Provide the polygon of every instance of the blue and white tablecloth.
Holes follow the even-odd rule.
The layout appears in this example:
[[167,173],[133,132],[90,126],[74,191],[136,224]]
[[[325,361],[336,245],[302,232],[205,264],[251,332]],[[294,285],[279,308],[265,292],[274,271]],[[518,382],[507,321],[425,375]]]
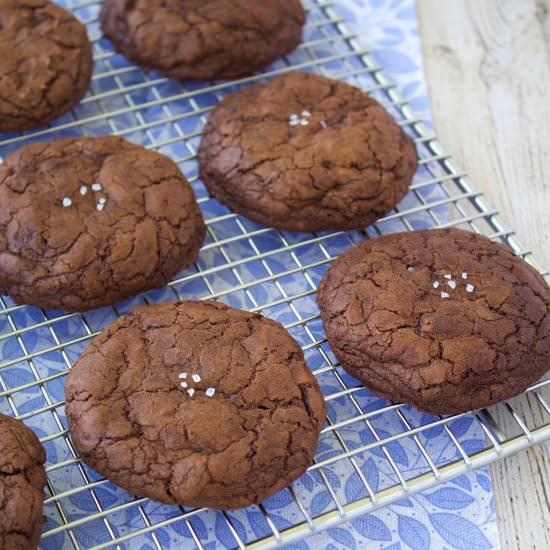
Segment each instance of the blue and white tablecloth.
[[[301,543],[287,546],[287,550],[322,550],[361,549],[408,550],[487,550],[500,548],[490,479],[488,469],[484,468],[428,491],[314,536]],[[397,85],[400,92],[420,117],[430,126],[429,105],[423,70],[421,48],[415,9],[415,0],[336,0],[336,10],[346,19],[348,28],[360,37],[361,44],[373,53],[376,60]],[[463,444],[470,444],[474,449],[484,437],[479,427],[466,417],[459,431]],[[392,449],[392,455],[401,454],[401,469],[414,468],[412,454],[408,457],[406,446]],[[433,433],[431,456],[443,456],[446,452],[444,439]]]
[[[490,478],[487,469],[481,469],[440,486],[287,547],[291,550],[335,550],[360,548],[394,550],[486,550],[499,548]],[[120,508],[109,515],[109,522],[118,537],[144,528],[144,514],[153,524],[167,522],[155,529],[155,536],[165,548],[189,548],[193,544],[191,534],[183,521],[170,523],[169,519],[178,515],[178,510],[149,501],[142,502],[139,507],[126,505],[133,497],[111,483],[97,483],[93,499],[89,491],[72,490],[81,486],[84,471],[92,483],[101,478],[87,467],[74,464],[64,438],[47,436],[59,432],[59,426],[51,426],[52,416],[36,414],[26,420],[44,441],[50,464],[63,465],[50,471],[49,480],[62,496],[66,520],[73,522],[72,533],[83,547],[91,547],[113,540],[100,516],[89,522],[89,516],[97,514],[98,502],[106,509]],[[430,118],[423,71],[414,0],[332,0],[335,7],[396,84],[413,109],[428,122]],[[18,363],[3,369],[3,379],[8,387],[23,387],[11,400],[19,415],[48,406],[31,371]],[[234,547],[234,540],[221,513],[211,510],[192,518],[193,526],[207,550]],[[63,401],[63,379],[55,375],[66,370],[66,363],[58,351],[42,354],[37,370],[54,402]],[[414,442],[404,439],[391,441],[387,446],[400,470],[410,478],[426,470]],[[423,430],[422,435],[434,463],[438,465],[457,459],[457,450],[443,432],[442,425]],[[43,550],[58,550],[73,547],[53,500],[46,505],[48,535],[40,543]],[[379,447],[364,457],[369,485],[376,491],[395,483],[394,475]],[[313,516],[325,511],[332,500],[324,485],[310,472],[298,480]],[[470,415],[451,421],[452,430],[468,453],[484,448],[483,434]],[[260,538],[270,533],[261,514],[252,508],[231,512],[232,521],[241,533],[249,532]],[[292,498],[283,490],[266,501],[265,505],[279,527],[289,527],[293,521]],[[365,491],[356,475],[340,475],[327,469],[331,485],[353,502]],[[44,327],[24,333],[22,339],[29,354],[52,345],[50,332]],[[85,335],[81,324],[60,318],[54,326],[60,340],[66,342]],[[373,420],[381,437],[403,430],[396,415],[384,414]],[[114,110],[121,109],[121,125],[127,113],[127,128],[136,124],[118,94],[109,95],[107,91],[103,100]],[[19,326],[24,327],[43,321],[39,310],[25,308],[13,314]],[[92,121],[86,128],[89,133],[110,131],[100,119],[94,121],[94,104],[90,102],[77,108]],[[108,308],[86,314],[87,324],[94,330],[102,328],[114,315]],[[11,359],[21,356],[22,351],[16,338],[7,338],[0,347],[0,356]],[[364,391],[354,394],[365,411],[381,409],[381,400]],[[155,545],[147,532],[120,546],[126,548],[153,549]],[[370,430],[347,433],[350,446],[372,443]],[[99,5],[82,0],[82,18],[93,21]],[[180,290],[184,298],[203,296],[196,280]],[[64,350],[69,361],[74,361],[85,345],[82,340]],[[152,92],[137,81],[135,93],[143,93],[143,104],[155,103]],[[187,133],[193,133],[201,120],[190,117],[181,120]],[[427,424],[429,416],[407,408],[416,425]],[[159,138],[172,142],[171,125],[165,125],[157,130]],[[326,458],[332,451],[329,437],[319,445],[320,458]],[[327,395],[336,393],[328,375],[319,380]],[[162,151],[177,157],[180,145],[174,141]],[[14,414],[8,399],[0,400],[0,412]],[[330,251],[335,255],[350,247],[349,240],[341,250],[336,239]],[[131,86],[140,74],[129,71],[125,84]],[[143,112],[154,120],[158,106],[153,105]],[[276,314],[273,307],[268,313],[282,323],[291,321]],[[303,301],[311,316],[315,311],[313,302]],[[220,289],[235,284],[220,279]],[[220,260],[211,252],[212,265],[219,265]],[[169,94],[175,84],[167,82],[164,86]],[[338,399],[327,404],[329,410],[338,405]],[[128,137],[140,142],[137,130]],[[63,5],[74,4],[72,0],[56,0]],[[131,308],[137,302],[129,300],[124,307]],[[10,329],[6,320],[0,331]],[[12,142],[2,153],[18,145]],[[154,295],[162,300],[164,290]],[[331,417],[338,418],[337,411],[331,410]],[[246,307],[239,303],[228,303],[237,307]],[[266,235],[266,247],[272,246]],[[284,262],[283,256],[272,260]]]

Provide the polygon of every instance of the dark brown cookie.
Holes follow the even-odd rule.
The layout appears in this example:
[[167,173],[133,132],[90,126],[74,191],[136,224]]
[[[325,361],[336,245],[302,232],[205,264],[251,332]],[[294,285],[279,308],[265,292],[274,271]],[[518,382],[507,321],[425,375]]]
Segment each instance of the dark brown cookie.
[[10,417],[0,414],[0,549],[5,550],[29,550],[37,547],[44,522],[43,511],[43,490],[46,483],[46,477],[43,465],[46,458],[44,450],[34,433],[22,423]]
[[133,0],[105,0],[100,16],[103,33],[113,42],[116,49],[137,64],[180,81],[222,79],[231,79],[251,74],[267,67],[275,60],[293,51],[301,41],[305,15],[299,0]]
[[328,229],[349,229],[366,227],[393,208],[406,193],[417,166],[417,157],[414,143],[379,103],[360,90],[345,83],[306,73],[290,73],[226,96],[213,112],[204,130],[199,153],[201,176],[210,193],[231,209],[260,223],[277,228],[299,231],[314,231]]
[[287,486],[311,465],[325,414],[324,400],[317,383],[305,362],[302,350],[281,325],[260,315],[237,310],[215,302],[177,302],[140,307],[116,321],[94,340],[70,371],[66,385],[66,411],[73,441],[83,460],[107,478],[132,493],[166,503],[230,509],[257,503]]
[[72,14],[47,0],[0,0],[0,132],[18,132],[42,126],[66,113],[83,98],[88,88],[92,71],[92,52],[85,28]]
[[545,373],[550,364],[550,289],[536,270],[505,247],[476,234],[456,229],[436,229],[385,236],[366,241],[340,256],[332,265],[321,282],[318,301],[329,344],[345,369],[376,393],[391,400],[405,402],[431,414],[459,413],[488,406],[521,393]]
[[191,187],[174,162],[167,157],[113,136],[103,136],[96,138],[61,139],[50,143],[38,143],[26,146],[9,156],[0,168],[0,293],[9,294],[16,302],[71,311],[82,311],[115,303],[143,291],[164,286],[177,272],[196,262],[205,234],[205,227]]

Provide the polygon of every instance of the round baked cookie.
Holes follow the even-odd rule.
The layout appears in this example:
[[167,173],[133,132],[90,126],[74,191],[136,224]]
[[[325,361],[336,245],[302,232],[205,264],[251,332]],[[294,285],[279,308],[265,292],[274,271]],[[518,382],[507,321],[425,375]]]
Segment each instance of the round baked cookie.
[[408,403],[431,414],[459,413],[488,406],[521,393],[544,374],[550,365],[550,289],[537,271],[507,248],[479,235],[457,229],[433,229],[385,236],[366,241],[340,256],[327,271],[319,287],[318,301],[329,344],[345,370],[377,394],[390,400]]
[[0,132],[18,132],[42,126],[66,113],[82,99],[88,88],[92,71],[92,52],[85,28],[72,14],[47,0],[0,0]]
[[287,486],[304,472],[312,462],[325,416],[325,404],[317,382],[305,363],[301,348],[281,325],[260,315],[234,309],[219,303],[191,301],[142,306],[116,321],[96,338],[70,371],[65,388],[67,417],[73,441],[82,459],[101,474],[133,494],[169,504],[226,509],[244,507],[262,500]]
[[213,112],[204,130],[199,152],[201,176],[210,193],[232,210],[267,226],[303,232],[333,229],[349,229],[366,227],[391,210],[406,193],[417,166],[417,156],[414,143],[379,103],[356,87],[317,75],[305,73],[290,73],[233,93],[225,97]]
[[126,0],[105,0],[100,16],[103,32],[113,43],[116,49],[136,64],[180,81],[223,79],[231,79],[251,74],[267,67],[275,60],[293,51],[301,42],[305,15],[300,0],[137,0],[130,2]]
[[25,146],[8,157],[0,168],[0,292],[8,295],[17,302],[70,311],[82,311],[116,303],[143,291],[164,286],[177,273],[195,262],[205,236],[205,227],[191,187],[175,163],[167,157],[113,136],[103,136],[96,138],[71,138]]
[[44,466],[46,456],[44,450],[34,433],[22,423],[10,417],[0,414],[0,548],[4,550],[28,550],[37,547],[44,522],[43,512],[43,491],[46,481]]

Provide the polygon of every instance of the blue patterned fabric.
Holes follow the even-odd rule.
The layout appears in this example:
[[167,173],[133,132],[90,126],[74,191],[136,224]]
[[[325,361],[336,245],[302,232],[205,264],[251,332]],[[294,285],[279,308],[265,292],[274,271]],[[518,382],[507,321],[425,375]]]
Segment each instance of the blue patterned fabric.
[[[241,217],[224,219],[227,210],[209,197],[197,174],[196,160],[191,160],[205,118],[195,111],[217,104],[221,96],[212,92],[189,97],[182,93],[182,85],[140,72],[121,56],[102,57],[111,48],[107,40],[95,43],[97,79],[93,83],[95,97],[83,102],[74,110],[83,124],[73,124],[70,113],[55,123],[55,137],[119,132],[132,141],[147,146],[163,141],[159,150],[175,159],[190,178],[206,219],[218,240],[226,239],[222,254],[210,235],[198,261],[201,269],[218,268],[206,277],[197,277],[191,268],[179,283],[147,294],[149,301],[168,301],[178,296],[186,300],[216,295],[227,304],[245,309],[261,306],[264,314],[291,327],[290,332],[306,350],[308,365],[315,370],[336,362],[327,345],[311,345],[324,337],[313,292],[327,266],[327,255],[336,256],[364,238],[356,232],[325,237],[321,246],[310,241],[311,235],[267,230]],[[237,542],[225,518],[246,543],[273,533],[259,506],[228,512],[227,516],[216,510],[199,511],[183,521],[180,508],[136,499],[77,460],[63,432],[67,427],[63,406],[66,367],[77,359],[87,344],[86,336],[103,328],[117,316],[111,307],[85,313],[83,317],[65,317],[61,313],[25,307],[12,310],[11,319],[22,335],[14,336],[6,315],[0,318],[0,347],[2,366],[0,389],[18,388],[9,399],[0,398],[0,412],[15,415],[31,414],[24,420],[43,440],[47,453],[48,479],[45,535],[39,547],[50,550],[88,548],[141,532],[119,544],[123,549],[194,548],[198,539],[207,550],[234,548]],[[478,550],[499,548],[488,470],[483,469],[322,533],[287,548],[305,550],[329,550],[353,548],[444,550],[453,549]],[[334,6],[392,79],[416,112],[428,122],[429,114],[413,0],[331,0]],[[390,458],[407,479],[431,471],[412,437],[404,437],[355,455],[354,461],[340,460],[322,468],[305,474],[292,486],[311,516],[336,509],[326,481],[341,504],[348,504],[368,496],[358,473],[364,474],[372,490],[379,492],[398,483]],[[362,388],[350,395],[339,395],[343,387],[353,387],[358,384],[340,368],[321,372],[318,377],[332,422],[347,421],[361,413],[371,413],[368,427],[357,422],[339,427],[339,436],[351,451],[375,441],[373,431],[383,439],[403,432],[403,420],[392,410],[377,414],[387,403]],[[437,467],[461,458],[443,426],[439,425],[421,431],[419,437]],[[304,518],[289,490],[282,491],[262,503],[279,531],[302,522]],[[468,454],[485,448],[482,431],[472,415],[466,415],[449,422],[449,427]],[[94,38],[101,35],[97,21],[98,3],[87,0],[57,0],[60,4],[73,7]],[[321,462],[342,453],[342,444],[331,431],[324,433],[315,458]],[[411,427],[430,424],[434,419],[408,406],[399,410]],[[337,45],[326,46],[324,35],[311,25],[308,40],[319,40],[322,57],[330,56]],[[407,218],[413,228],[431,227],[433,221],[426,212],[417,212]],[[357,66],[336,60],[319,68],[331,75]],[[433,203],[441,198],[438,185],[425,185],[422,198]],[[143,303],[143,298],[136,297],[117,306],[120,315]],[[396,219],[383,222],[384,233],[404,230],[402,223]],[[293,66],[310,60],[307,51],[299,50],[292,55]],[[4,156],[22,144],[13,140],[0,151]],[[368,85],[368,75],[362,74],[349,81]],[[418,205],[410,195],[402,201],[405,208]],[[22,356],[36,353],[32,370]],[[255,233],[253,239],[240,239],[244,230]],[[442,217],[449,214],[446,207],[432,210]],[[186,86],[186,91],[200,90],[200,83]],[[309,318],[306,329],[295,320]],[[276,286],[268,279],[279,273]],[[155,123],[173,117],[174,123]],[[255,257],[269,252],[261,262]],[[294,296],[290,305],[283,296]],[[61,526],[70,522],[70,533]],[[182,134],[196,136],[182,141]],[[172,99],[156,104],[159,97]],[[28,141],[44,138],[33,134]],[[296,269],[297,262],[308,268]],[[54,319],[49,326],[39,324]],[[285,67],[281,60],[275,68]]]
[[[475,550],[500,548],[488,467],[484,468],[421,494],[309,538],[302,543],[286,546],[287,550],[332,550],[364,548],[391,550],[407,549],[418,550]],[[423,71],[420,39],[418,31],[414,0],[336,0],[335,9],[346,21],[346,26],[357,35],[362,46],[372,52],[376,60],[398,87],[399,92],[430,128],[431,122],[428,98]],[[460,425],[457,432],[466,448],[473,450],[483,447],[481,428],[469,418],[456,420]],[[430,455],[442,459],[449,450],[449,442],[442,437],[441,432],[428,434]],[[402,470],[407,471],[415,466],[407,461],[417,453],[408,453],[405,446],[394,441],[391,451]],[[373,478],[381,475],[380,465],[373,464]],[[353,483],[344,489],[353,494]]]

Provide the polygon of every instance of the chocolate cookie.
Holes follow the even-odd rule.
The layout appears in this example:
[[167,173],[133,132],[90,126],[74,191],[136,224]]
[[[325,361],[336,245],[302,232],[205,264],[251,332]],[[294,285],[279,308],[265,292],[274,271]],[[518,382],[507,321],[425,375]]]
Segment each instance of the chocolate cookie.
[[205,236],[205,227],[191,187],[175,163],[165,156],[112,136],[94,138],[72,138],[25,146],[8,157],[0,168],[0,293],[9,294],[16,302],[69,311],[82,311],[115,303],[143,291],[163,286],[177,273],[195,262]]
[[417,157],[414,143],[378,102],[360,90],[345,83],[306,73],[290,73],[226,96],[213,112],[204,130],[199,153],[201,176],[210,193],[231,209],[255,221],[272,227],[298,231],[362,228],[369,225],[392,209],[406,193],[417,166]]
[[318,301],[329,344],[345,369],[377,394],[394,401],[405,402],[431,414],[459,413],[488,406],[521,393],[550,367],[550,289],[536,270],[505,247],[477,234],[455,229],[435,229],[385,236],[366,241],[340,256],[326,273],[320,285]]
[[267,67],[278,58],[293,51],[300,44],[305,16],[299,0],[137,0],[130,2],[126,0],[105,0],[100,16],[103,32],[114,44],[115,48],[132,61],[144,67],[180,81],[222,79],[231,79],[251,74],[256,71]]
[[305,362],[302,350],[281,325],[260,315],[237,310],[215,302],[176,302],[140,307],[115,322],[96,338],[70,371],[65,388],[67,401],[66,410],[73,441],[83,460],[98,472],[128,491],[163,503],[231,509],[257,503],[287,486],[311,465],[325,416],[324,400],[317,383]]
[[0,132],[18,132],[42,126],[66,113],[81,100],[88,88],[92,71],[92,53],[85,27],[69,12],[46,0],[0,0]]
[[40,537],[44,520],[42,513],[44,496],[42,492],[47,481],[43,465],[46,459],[45,452],[34,433],[22,423],[10,417],[0,414],[0,548],[4,550],[28,550],[36,547]]

